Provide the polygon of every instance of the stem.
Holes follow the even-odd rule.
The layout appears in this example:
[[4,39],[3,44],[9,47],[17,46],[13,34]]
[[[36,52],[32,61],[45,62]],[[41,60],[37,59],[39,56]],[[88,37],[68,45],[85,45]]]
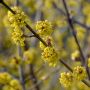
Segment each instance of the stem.
[[65,0],[61,0],[63,1],[63,4],[65,8],[67,16],[67,20],[70,27],[72,31],[73,36],[77,45],[81,55],[82,59],[81,63],[82,61],[82,65],[85,65],[85,58],[82,51],[78,41],[77,37],[75,33],[74,27],[70,17],[70,14],[69,14],[67,6]]
[[14,14],[16,13],[6,4],[3,0],[0,0],[3,2],[0,2],[1,4],[5,6],[8,10]]
[[35,89],[36,90],[40,90],[39,85],[35,85],[37,84],[37,79],[34,73],[34,69],[32,64],[30,64],[30,74],[32,81],[33,85],[34,83]]
[[69,64],[68,66],[64,61],[60,59],[59,61],[69,70],[72,72],[73,72],[72,68],[70,66],[69,68]]
[[[24,81],[25,83],[24,78],[24,72],[22,64],[19,66],[19,73],[20,79],[23,89],[24,90],[26,90],[25,85]],[[18,52],[20,57],[24,56],[22,54],[21,47],[18,47]]]

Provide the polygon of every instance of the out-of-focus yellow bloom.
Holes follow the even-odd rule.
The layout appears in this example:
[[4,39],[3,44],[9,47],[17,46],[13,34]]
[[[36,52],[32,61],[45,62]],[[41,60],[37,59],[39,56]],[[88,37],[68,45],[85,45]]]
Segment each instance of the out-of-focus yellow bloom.
[[90,26],[90,15],[86,17],[86,25],[89,26]]
[[78,1],[76,0],[68,0],[68,3],[69,7],[77,7],[78,5]]
[[10,90],[23,90],[21,85],[19,81],[15,79],[14,79],[10,81],[10,85],[12,89]]
[[78,59],[80,56],[80,52],[77,50],[71,54],[71,59],[74,60]]
[[51,22],[50,22],[47,20],[43,21],[38,21],[36,25],[36,30],[37,30],[39,35],[44,36],[46,36],[51,35],[51,34],[53,31]]
[[86,2],[84,2],[83,13],[84,15],[89,16],[90,16],[90,3]]
[[44,48],[44,51],[42,53],[42,58],[44,61],[49,63],[49,66],[51,66],[55,67],[57,65],[58,59],[58,53],[55,49],[54,47],[48,47]]
[[61,73],[61,77],[59,79],[61,84],[65,87],[70,87],[72,85],[73,81],[73,77],[72,73],[68,73],[65,72]]
[[88,58],[87,65],[88,63],[88,67],[90,67],[90,58]]
[[82,80],[86,78],[87,74],[86,73],[86,69],[84,67],[80,66],[76,66],[75,68],[74,66],[73,75],[74,76],[76,80]]
[[0,84],[4,85],[9,83],[10,82],[12,78],[11,75],[10,75],[6,72],[1,72],[0,75]]
[[67,40],[67,45],[69,49],[69,51],[74,51],[78,49],[77,45],[74,38],[73,37],[69,37]]
[[31,64],[35,62],[36,53],[35,48],[34,50],[33,48],[29,50],[24,52],[24,60],[26,64]]
[[86,30],[82,27],[78,25],[75,26],[75,27],[77,38],[80,40],[84,40],[86,34]]

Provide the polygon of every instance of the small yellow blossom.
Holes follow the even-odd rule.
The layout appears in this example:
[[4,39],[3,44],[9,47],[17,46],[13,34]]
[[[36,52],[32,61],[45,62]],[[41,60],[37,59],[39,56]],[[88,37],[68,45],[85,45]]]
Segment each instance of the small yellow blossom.
[[2,85],[8,84],[11,80],[12,79],[11,75],[10,75],[6,72],[1,72],[0,75],[0,84],[4,84]]
[[21,27],[25,26],[25,23],[24,23],[26,20],[26,16],[24,12],[18,7],[15,6],[14,8],[13,6],[12,10],[16,13],[14,14],[9,11],[8,12],[8,19],[11,26],[14,27],[18,26]]
[[53,31],[51,22],[50,22],[47,20],[43,21],[38,21],[36,25],[36,30],[37,30],[39,35],[44,36],[51,35],[51,34]]
[[65,87],[70,87],[72,85],[73,81],[73,77],[72,73],[68,73],[65,72],[61,73],[61,77],[59,79],[61,84]]
[[25,38],[24,36],[23,38],[23,32],[19,27],[15,27],[15,28],[12,33],[12,37],[11,37],[13,41],[16,45],[20,45],[19,44],[22,46],[26,45],[24,44]]
[[42,58],[44,61],[49,63],[49,66],[51,66],[55,67],[57,65],[58,59],[58,53],[55,49],[54,47],[48,47],[44,48],[44,51],[42,53]]
[[76,66],[75,68],[74,66],[73,75],[74,76],[76,80],[82,80],[86,78],[87,74],[86,73],[86,69],[84,67],[80,66]]
[[35,61],[36,53],[35,49],[31,48],[33,49],[28,50],[24,52],[24,60],[26,64],[30,64],[34,62]]
[[13,90],[23,90],[19,81],[15,79],[14,79],[10,81],[10,85],[12,89]]

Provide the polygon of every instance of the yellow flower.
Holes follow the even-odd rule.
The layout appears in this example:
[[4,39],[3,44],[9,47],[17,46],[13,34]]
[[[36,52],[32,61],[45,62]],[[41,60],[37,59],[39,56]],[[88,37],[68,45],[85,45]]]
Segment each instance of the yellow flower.
[[84,15],[89,16],[90,14],[90,3],[86,2],[84,2],[83,13]]
[[59,79],[61,84],[65,87],[70,87],[72,85],[73,81],[73,77],[72,73],[68,73],[65,72],[61,73],[61,77]]
[[15,79],[14,79],[10,81],[10,85],[12,89],[10,90],[23,90],[19,81]]
[[24,60],[26,64],[33,64],[31,63],[35,62],[36,53],[35,49],[31,48],[33,49],[28,50],[24,52]]
[[22,46],[26,45],[24,44],[25,38],[24,36],[23,38],[23,32],[19,27],[15,27],[12,33],[12,37],[11,37],[13,41],[16,45],[20,45],[19,44]]
[[53,33],[52,26],[51,22],[50,22],[46,20],[44,21],[38,21],[36,25],[36,30],[37,30],[39,35],[46,36],[47,35],[51,35],[52,31]]
[[79,40],[84,40],[86,34],[86,30],[82,27],[78,25],[75,26],[76,34]]
[[14,14],[9,11],[8,12],[8,19],[11,26],[14,27],[18,26],[21,27],[25,26],[25,23],[24,23],[26,20],[26,16],[24,12],[18,7],[15,6],[14,8],[13,6],[12,10],[16,13]]
[[9,83],[10,82],[12,78],[11,75],[10,75],[6,72],[1,72],[0,75],[0,84],[4,84],[4,85]]
[[74,76],[76,80],[82,80],[86,78],[87,74],[86,73],[86,69],[84,67],[80,66],[76,66],[75,68],[74,66],[73,75]]
[[58,59],[58,53],[55,49],[54,47],[48,47],[44,48],[44,51],[42,53],[42,58],[44,61],[49,63],[49,66],[51,66],[55,67],[57,65]]

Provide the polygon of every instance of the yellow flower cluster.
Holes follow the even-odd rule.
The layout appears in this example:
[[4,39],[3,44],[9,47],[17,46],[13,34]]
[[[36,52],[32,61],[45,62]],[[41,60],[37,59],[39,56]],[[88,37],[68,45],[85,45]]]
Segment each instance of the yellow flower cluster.
[[8,20],[12,28],[13,28],[12,37],[13,42],[18,45],[19,44],[22,46],[24,46],[24,42],[25,38],[24,38],[22,29],[21,29],[24,25],[25,27],[26,16],[23,11],[19,8],[17,7],[13,7],[12,10],[16,13],[14,14],[9,11],[8,12]]
[[50,22],[47,20],[43,21],[38,21],[36,25],[36,30],[37,30],[39,35],[43,36],[47,36],[51,34],[53,31],[51,22]]
[[77,50],[71,54],[71,59],[74,60],[78,59],[80,56],[80,52]]
[[87,74],[86,73],[86,69],[84,67],[80,66],[76,66],[75,68],[74,66],[73,75],[74,76],[76,80],[82,80],[86,78]]
[[48,47],[44,48],[44,51],[42,53],[42,58],[44,61],[49,63],[49,66],[51,66],[55,67],[58,61],[58,54],[54,47]]
[[22,90],[22,88],[20,82],[17,80],[12,78],[12,77],[9,73],[5,72],[1,72],[0,75],[0,84],[3,85],[3,90]]
[[13,41],[16,45],[20,45],[19,44],[22,46],[26,45],[24,43],[25,37],[23,37],[23,32],[19,27],[15,27],[15,28],[12,33],[12,37],[11,37]]
[[0,84],[3,85],[8,84],[11,80],[12,79],[11,75],[6,72],[1,72],[0,75]]
[[10,81],[9,85],[5,85],[3,88],[3,90],[23,90],[19,81],[15,79],[14,79]]
[[65,87],[70,87],[72,85],[73,81],[73,77],[72,73],[68,73],[65,72],[61,73],[61,77],[59,79],[61,84]]
[[22,90],[22,89],[21,85],[19,81],[15,79],[13,79],[12,81],[11,79],[9,86],[10,84],[11,90]]
[[36,54],[36,53],[35,49],[31,49],[24,52],[24,59],[26,64],[30,64],[34,62],[35,60],[34,61]]
[[26,20],[26,16],[24,12],[18,7],[15,6],[14,8],[13,6],[12,10],[16,13],[14,14],[9,11],[8,12],[8,19],[11,26],[14,27],[18,26],[21,27],[25,26],[25,23],[24,23]]
[[[42,39],[46,42],[48,46],[53,46],[53,40],[51,36],[47,36]],[[46,46],[41,42],[40,41],[40,46],[41,50],[45,50],[44,49]]]

